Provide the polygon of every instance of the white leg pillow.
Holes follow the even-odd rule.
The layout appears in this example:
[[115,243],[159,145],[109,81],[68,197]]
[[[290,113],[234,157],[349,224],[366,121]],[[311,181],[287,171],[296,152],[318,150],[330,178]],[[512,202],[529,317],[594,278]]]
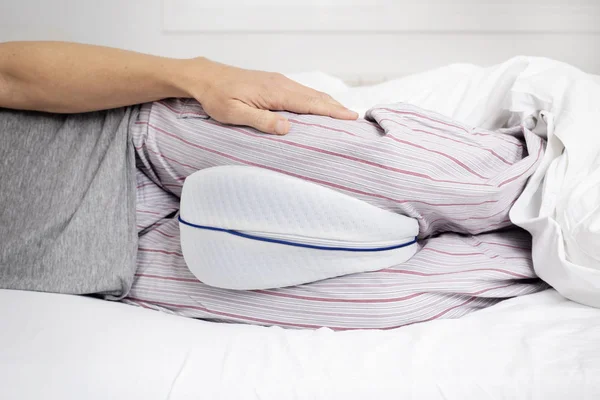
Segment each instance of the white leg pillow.
[[348,274],[383,269],[406,261],[416,252],[417,220],[389,212],[352,197],[313,183],[261,168],[242,166],[220,166],[199,171],[186,178],[181,198],[180,214],[181,244],[184,258],[191,272],[205,284],[222,288],[251,290],[291,286]]

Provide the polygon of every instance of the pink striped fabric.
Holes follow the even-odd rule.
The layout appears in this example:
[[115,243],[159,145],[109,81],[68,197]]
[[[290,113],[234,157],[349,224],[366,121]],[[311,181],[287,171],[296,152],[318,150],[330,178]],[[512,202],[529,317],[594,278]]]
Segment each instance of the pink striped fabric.
[[179,208],[179,198],[163,190],[138,168],[136,171],[136,223],[139,236],[143,236],[146,231],[165,218],[178,212]]
[[222,165],[251,165],[269,169],[317,183],[358,198],[381,208],[417,218],[420,225],[420,238],[444,231],[475,234],[510,226],[508,211],[541,160],[544,149],[544,140],[521,126],[499,133],[472,129],[438,114],[405,104],[374,108],[367,115],[368,120],[342,121],[324,117],[282,113],[291,120],[291,132],[285,136],[266,135],[249,128],[225,126],[207,117],[198,103],[192,100],[172,99],[143,106],[135,128],[134,141],[144,171],[166,190],[179,196],[185,177],[200,169]]
[[505,298],[532,293],[547,288],[543,282],[535,278],[532,268],[530,254],[530,237],[523,231],[514,229],[500,233],[488,233],[469,237],[448,233],[421,241],[420,251],[408,262],[375,272],[349,275],[298,286],[271,290],[239,291],[214,288],[200,282],[189,272],[181,253],[178,222],[174,217],[157,221],[147,233],[139,238],[138,267],[133,287],[124,302],[183,316],[219,321],[303,328],[329,327],[336,330],[361,329],[387,329],[440,318],[457,318],[473,311],[493,305]]
[[[535,277],[531,264],[529,235],[515,228],[491,233],[481,233],[510,226],[507,212],[543,155],[544,142],[521,126],[498,133],[473,129],[439,115],[404,104],[374,108],[367,114],[367,120],[339,121],[323,117],[286,114],[292,122],[292,131],[285,137],[267,136],[248,128],[224,126],[209,119],[196,101],[172,99],[143,106],[132,136],[139,156],[138,189],[138,226],[140,237],[136,279],[125,302],[180,315],[211,320],[304,328],[327,327],[338,329],[390,328],[440,318],[455,318],[496,303],[506,298],[542,290],[547,286]],[[419,252],[406,263],[375,272],[350,275],[294,287],[256,291],[237,291],[214,288],[199,282],[187,269],[181,253],[178,224],[174,216],[185,177],[202,168],[230,164],[260,166],[321,184],[359,198],[376,206],[418,218],[423,239],[437,233],[452,231],[470,234],[447,233],[421,240]]]

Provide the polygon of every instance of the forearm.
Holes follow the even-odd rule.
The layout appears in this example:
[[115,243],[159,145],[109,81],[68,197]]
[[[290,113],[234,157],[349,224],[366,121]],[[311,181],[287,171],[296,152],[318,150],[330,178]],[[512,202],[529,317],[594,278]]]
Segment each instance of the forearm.
[[[169,97],[188,97],[189,93],[185,89],[186,75],[186,61],[148,55],[110,48],[72,43],[54,42],[10,42],[0,44],[0,107],[63,113],[81,112],[112,108],[152,101]],[[195,72],[198,72],[198,59],[195,63]],[[210,61],[206,60],[207,70],[210,66]],[[201,77],[195,76],[195,85]]]

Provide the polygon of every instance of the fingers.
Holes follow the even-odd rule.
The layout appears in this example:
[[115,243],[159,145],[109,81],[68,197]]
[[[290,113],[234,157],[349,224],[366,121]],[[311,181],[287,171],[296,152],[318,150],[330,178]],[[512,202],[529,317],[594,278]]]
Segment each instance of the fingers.
[[323,96],[319,95],[309,95],[301,93],[288,92],[283,101],[282,108],[289,111],[302,114],[310,114],[328,116],[339,119],[354,120],[358,118],[358,114],[356,112],[349,110],[331,98],[327,95]]
[[314,92],[316,93],[312,94],[312,95],[330,103],[334,105],[339,106],[345,108],[342,104],[337,101],[332,97],[328,94],[323,92],[315,91]]
[[287,134],[290,128],[290,124],[286,118],[273,112],[254,108],[246,105],[241,105],[235,109],[228,121],[223,121],[232,124],[250,126],[265,133],[281,135]]
[[299,93],[303,94],[309,97],[314,97],[338,106],[345,108],[344,106],[328,94],[323,92],[318,91],[300,84],[294,81],[289,81],[293,83],[292,84],[289,90],[292,92]]
[[341,119],[358,119],[358,113],[349,110],[340,103],[331,97],[329,94],[315,90],[284,77],[286,81],[286,87],[288,91],[282,105],[284,110],[300,113],[321,115],[325,115]]

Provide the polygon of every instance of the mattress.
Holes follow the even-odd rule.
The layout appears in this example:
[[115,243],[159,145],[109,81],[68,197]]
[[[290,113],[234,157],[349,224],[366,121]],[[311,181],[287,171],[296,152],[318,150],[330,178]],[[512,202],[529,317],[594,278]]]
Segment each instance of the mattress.
[[[598,398],[600,394],[600,310],[569,300],[554,290],[515,298],[458,319],[437,320],[386,331],[366,330],[335,332],[327,328],[299,330],[206,322],[91,298],[29,292],[0,290],[0,399],[104,399],[108,398],[159,399],[328,399],[473,399],[526,398],[531,399]],[[296,80],[332,94],[351,108],[363,111],[378,103],[405,101],[455,118],[471,125],[494,129],[515,118],[522,118],[536,107],[531,97],[522,97],[507,105],[507,94],[522,78],[531,85],[520,89],[554,95],[563,86],[538,78],[541,71],[564,71],[569,67],[549,60],[521,57],[490,69],[469,65],[454,65],[370,87],[350,88],[338,79],[320,73],[294,74]],[[569,279],[561,284],[559,271],[570,271],[564,247],[561,253],[536,254],[540,276],[558,283],[560,292],[579,301],[594,300],[595,272],[584,265],[567,275]],[[542,235],[537,248],[553,243]],[[571,102],[553,111],[560,111],[583,103]],[[552,97],[544,98],[551,107]]]
[[513,299],[457,320],[439,320],[388,331],[291,330],[232,324],[218,324],[174,316],[122,304],[81,297],[2,290],[0,294],[0,319],[3,325],[0,331],[0,399],[101,399],[120,398],[143,399],[257,399],[264,400],[301,399],[394,399],[405,398],[450,400],[481,399],[596,399],[600,393],[600,310],[568,301],[552,290]]

